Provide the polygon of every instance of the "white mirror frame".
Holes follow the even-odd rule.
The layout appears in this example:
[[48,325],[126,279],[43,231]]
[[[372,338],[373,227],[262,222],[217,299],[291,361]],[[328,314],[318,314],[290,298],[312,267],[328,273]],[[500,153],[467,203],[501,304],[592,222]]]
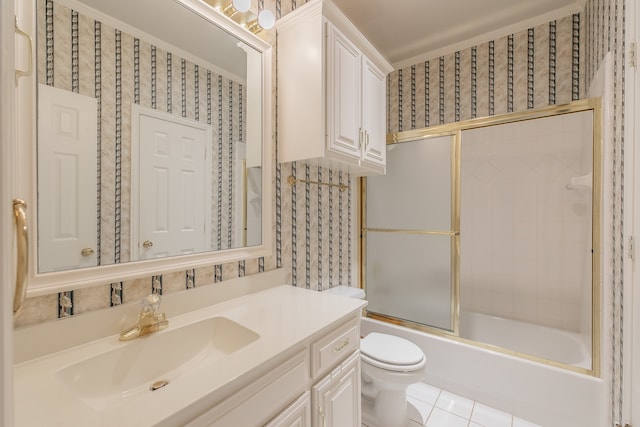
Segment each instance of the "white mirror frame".
[[[56,272],[38,273],[37,222],[37,148],[36,144],[37,114],[37,101],[36,97],[37,77],[35,70],[29,76],[21,78],[16,90],[17,95],[16,153],[18,160],[16,183],[16,196],[26,201],[29,230],[29,264],[27,282],[27,297],[38,296],[155,275],[270,255],[272,250],[272,65],[272,49],[271,45],[203,2],[196,0],[172,0],[181,4],[239,39],[262,54],[262,169],[263,173],[262,204],[262,222],[261,245],[158,259],[131,262]],[[20,16],[31,17],[20,21],[21,26],[35,41],[36,25],[35,1],[20,2]],[[36,63],[36,51],[32,50],[32,64]]]

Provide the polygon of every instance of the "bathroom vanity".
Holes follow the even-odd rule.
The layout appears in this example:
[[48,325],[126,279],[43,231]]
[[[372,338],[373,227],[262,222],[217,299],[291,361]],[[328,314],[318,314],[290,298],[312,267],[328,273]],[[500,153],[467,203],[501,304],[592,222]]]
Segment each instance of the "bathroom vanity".
[[[174,426],[178,425],[197,426],[337,426],[360,425],[360,372],[359,339],[360,313],[366,302],[283,285],[256,291],[255,287],[235,284],[248,277],[167,296],[163,301],[169,321],[167,329],[127,342],[118,341],[118,335],[96,336],[106,328],[93,322],[111,322],[114,326],[130,324],[137,304],[117,310],[108,310],[16,331],[16,335],[15,398],[15,426]],[[234,289],[254,288],[242,295],[223,301],[179,314],[181,307],[206,304],[217,294],[227,294]],[[59,351],[47,352],[62,345],[53,340],[58,328],[64,328],[70,346]],[[187,292],[190,302],[184,305]]]

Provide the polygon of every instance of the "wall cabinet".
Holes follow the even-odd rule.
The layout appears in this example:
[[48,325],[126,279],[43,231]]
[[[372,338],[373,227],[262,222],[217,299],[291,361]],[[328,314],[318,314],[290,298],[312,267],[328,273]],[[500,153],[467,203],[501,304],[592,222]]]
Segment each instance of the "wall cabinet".
[[386,75],[392,68],[336,7],[329,0],[314,0],[282,19],[278,24],[278,160],[282,162],[305,161],[358,175],[380,174],[385,172],[386,146],[385,124],[386,120]]

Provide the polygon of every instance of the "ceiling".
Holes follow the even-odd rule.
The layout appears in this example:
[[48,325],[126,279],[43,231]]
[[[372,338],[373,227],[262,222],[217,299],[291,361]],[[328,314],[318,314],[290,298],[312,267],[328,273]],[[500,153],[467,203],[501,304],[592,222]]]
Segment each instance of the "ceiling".
[[393,66],[397,69],[499,37],[581,11],[587,0],[332,0]]

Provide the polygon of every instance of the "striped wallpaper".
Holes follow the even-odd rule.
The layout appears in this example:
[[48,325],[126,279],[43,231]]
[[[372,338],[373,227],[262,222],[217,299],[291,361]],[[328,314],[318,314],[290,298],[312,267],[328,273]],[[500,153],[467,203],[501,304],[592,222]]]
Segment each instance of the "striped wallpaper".
[[388,77],[388,118],[387,129],[389,133],[398,132],[499,114],[564,103],[579,99],[584,93],[584,73],[581,59],[584,55],[584,37],[581,21],[582,13],[570,16],[512,34],[394,71]]

